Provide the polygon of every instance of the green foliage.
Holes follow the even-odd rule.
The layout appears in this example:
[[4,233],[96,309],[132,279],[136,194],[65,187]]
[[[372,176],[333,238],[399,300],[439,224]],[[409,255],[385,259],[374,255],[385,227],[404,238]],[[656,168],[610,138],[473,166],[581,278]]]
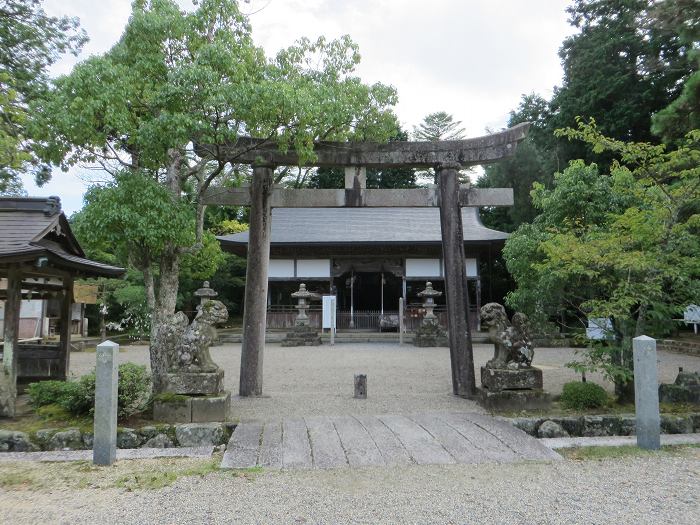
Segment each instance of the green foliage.
[[76,235],[92,250],[115,253],[120,260],[127,261],[136,268],[142,269],[147,262],[159,256],[166,245],[172,244],[183,247],[188,246],[194,242],[194,212],[187,202],[173,198],[168,190],[147,174],[122,171],[116,176],[114,182],[101,186],[92,186],[85,194],[85,205],[74,222]]
[[[83,376],[77,381],[45,381],[29,384],[27,391],[32,405],[35,409],[56,404],[75,416],[90,414],[94,408],[95,384],[95,372]],[[118,393],[118,418],[124,419],[144,410],[150,398],[151,386],[150,376],[145,367],[129,363],[119,364]]]
[[628,143],[603,136],[593,122],[579,121],[578,128],[562,130],[560,136],[584,141],[597,153],[607,153],[620,159],[613,161],[609,174],[601,174],[596,165],[577,161],[556,176],[552,190],[536,183],[532,192],[533,204],[541,211],[532,224],[521,226],[506,243],[504,255],[518,288],[506,297],[510,307],[538,316],[574,320],[582,330],[588,318],[608,318],[612,320],[615,343],[610,347],[596,347],[580,366],[602,370],[619,383],[631,379],[630,338],[645,333],[651,333],[663,326],[667,329],[687,304],[696,303],[700,298],[700,184],[700,132],[692,132],[677,150],[667,152],[665,147],[646,143]]
[[581,410],[604,407],[608,402],[608,394],[602,387],[597,384],[590,382],[569,382],[564,385],[560,399],[561,404],[567,409]]
[[48,79],[48,69],[62,54],[70,52],[76,55],[86,40],[85,33],[78,29],[78,19],[66,17],[50,17],[44,11],[39,0],[4,0],[0,6],[0,194],[21,194],[21,182],[18,176],[21,171],[32,171],[39,186],[48,180],[50,172],[33,153],[33,137],[29,129],[34,114],[28,110],[28,104],[40,100],[45,92]]

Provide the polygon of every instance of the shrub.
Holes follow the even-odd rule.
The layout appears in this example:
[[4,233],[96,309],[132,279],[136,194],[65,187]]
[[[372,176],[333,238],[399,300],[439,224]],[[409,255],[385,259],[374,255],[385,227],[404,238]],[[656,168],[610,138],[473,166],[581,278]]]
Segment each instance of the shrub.
[[604,407],[608,402],[608,394],[600,385],[590,382],[569,382],[564,385],[560,401],[565,408],[573,409],[577,410]]
[[[95,383],[95,371],[83,376],[77,381],[46,381],[30,384],[27,389],[32,406],[36,409],[40,407],[52,404],[57,404],[75,416],[90,414],[94,409]],[[145,409],[149,401],[151,390],[151,378],[145,367],[130,363],[119,365],[118,395],[118,418],[124,419]]]

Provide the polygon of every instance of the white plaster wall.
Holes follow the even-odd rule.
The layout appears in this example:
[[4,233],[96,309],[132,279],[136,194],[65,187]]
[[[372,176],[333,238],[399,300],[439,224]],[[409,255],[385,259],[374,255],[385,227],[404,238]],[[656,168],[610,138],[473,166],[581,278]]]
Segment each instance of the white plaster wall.
[[297,259],[297,277],[302,278],[306,277],[321,278],[330,278],[330,259]]

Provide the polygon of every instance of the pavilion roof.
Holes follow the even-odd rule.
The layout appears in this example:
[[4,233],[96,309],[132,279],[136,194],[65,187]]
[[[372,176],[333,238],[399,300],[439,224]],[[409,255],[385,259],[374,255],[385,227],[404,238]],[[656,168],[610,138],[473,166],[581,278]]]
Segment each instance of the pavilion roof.
[[[276,208],[272,209],[271,245],[303,245],[392,244],[441,244],[441,233],[439,211],[438,207],[410,208],[392,208],[347,207],[343,208]],[[509,234],[487,228],[482,224],[477,207],[463,207],[462,212],[464,239],[467,244],[479,244],[502,243]],[[225,250],[239,253],[248,244],[248,231],[217,237]]]
[[33,261],[45,256],[51,266],[87,277],[119,277],[125,273],[124,269],[88,259],[72,233],[70,226],[63,212],[58,197],[38,198],[16,197],[0,197],[0,265],[21,262]]

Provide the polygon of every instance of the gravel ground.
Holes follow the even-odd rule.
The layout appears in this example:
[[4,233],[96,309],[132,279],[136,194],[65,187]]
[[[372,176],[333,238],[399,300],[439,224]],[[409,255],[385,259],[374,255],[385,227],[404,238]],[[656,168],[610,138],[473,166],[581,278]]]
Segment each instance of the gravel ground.
[[665,453],[642,457],[593,461],[572,461],[494,465],[421,466],[322,471],[266,472],[237,478],[230,473],[214,473],[201,477],[180,478],[171,486],[162,489],[126,491],[122,489],[67,488],[65,483],[57,483],[51,488],[30,491],[25,489],[0,490],[0,522],[16,524],[50,523],[73,524],[111,523],[128,524],[170,523],[174,524],[275,523],[512,523],[673,524],[678,525],[696,523],[700,510],[700,449],[688,449],[676,454]]
[[[483,411],[475,402],[455,397],[451,393],[449,350],[445,348],[419,348],[386,343],[354,343],[315,347],[284,348],[277,344],[266,344],[264,359],[264,398],[232,398],[232,417],[242,420],[322,415],[408,413],[448,410],[464,410]],[[535,364],[544,370],[544,389],[559,395],[564,383],[578,379],[579,375],[564,365],[574,358],[574,348],[543,348],[536,350]],[[240,343],[211,348],[212,357],[225,371],[226,388],[237,394],[240,363]],[[700,357],[659,351],[659,378],[661,382],[674,382],[679,365],[689,370],[700,370]],[[94,369],[95,353],[72,353],[71,358],[72,374],[80,375]],[[352,399],[354,373],[368,373],[368,400]],[[148,364],[147,347],[133,346],[120,354],[121,361]],[[480,366],[493,356],[492,345],[474,345],[477,383]],[[612,386],[596,374],[589,374],[589,379],[602,384],[612,391]]]

